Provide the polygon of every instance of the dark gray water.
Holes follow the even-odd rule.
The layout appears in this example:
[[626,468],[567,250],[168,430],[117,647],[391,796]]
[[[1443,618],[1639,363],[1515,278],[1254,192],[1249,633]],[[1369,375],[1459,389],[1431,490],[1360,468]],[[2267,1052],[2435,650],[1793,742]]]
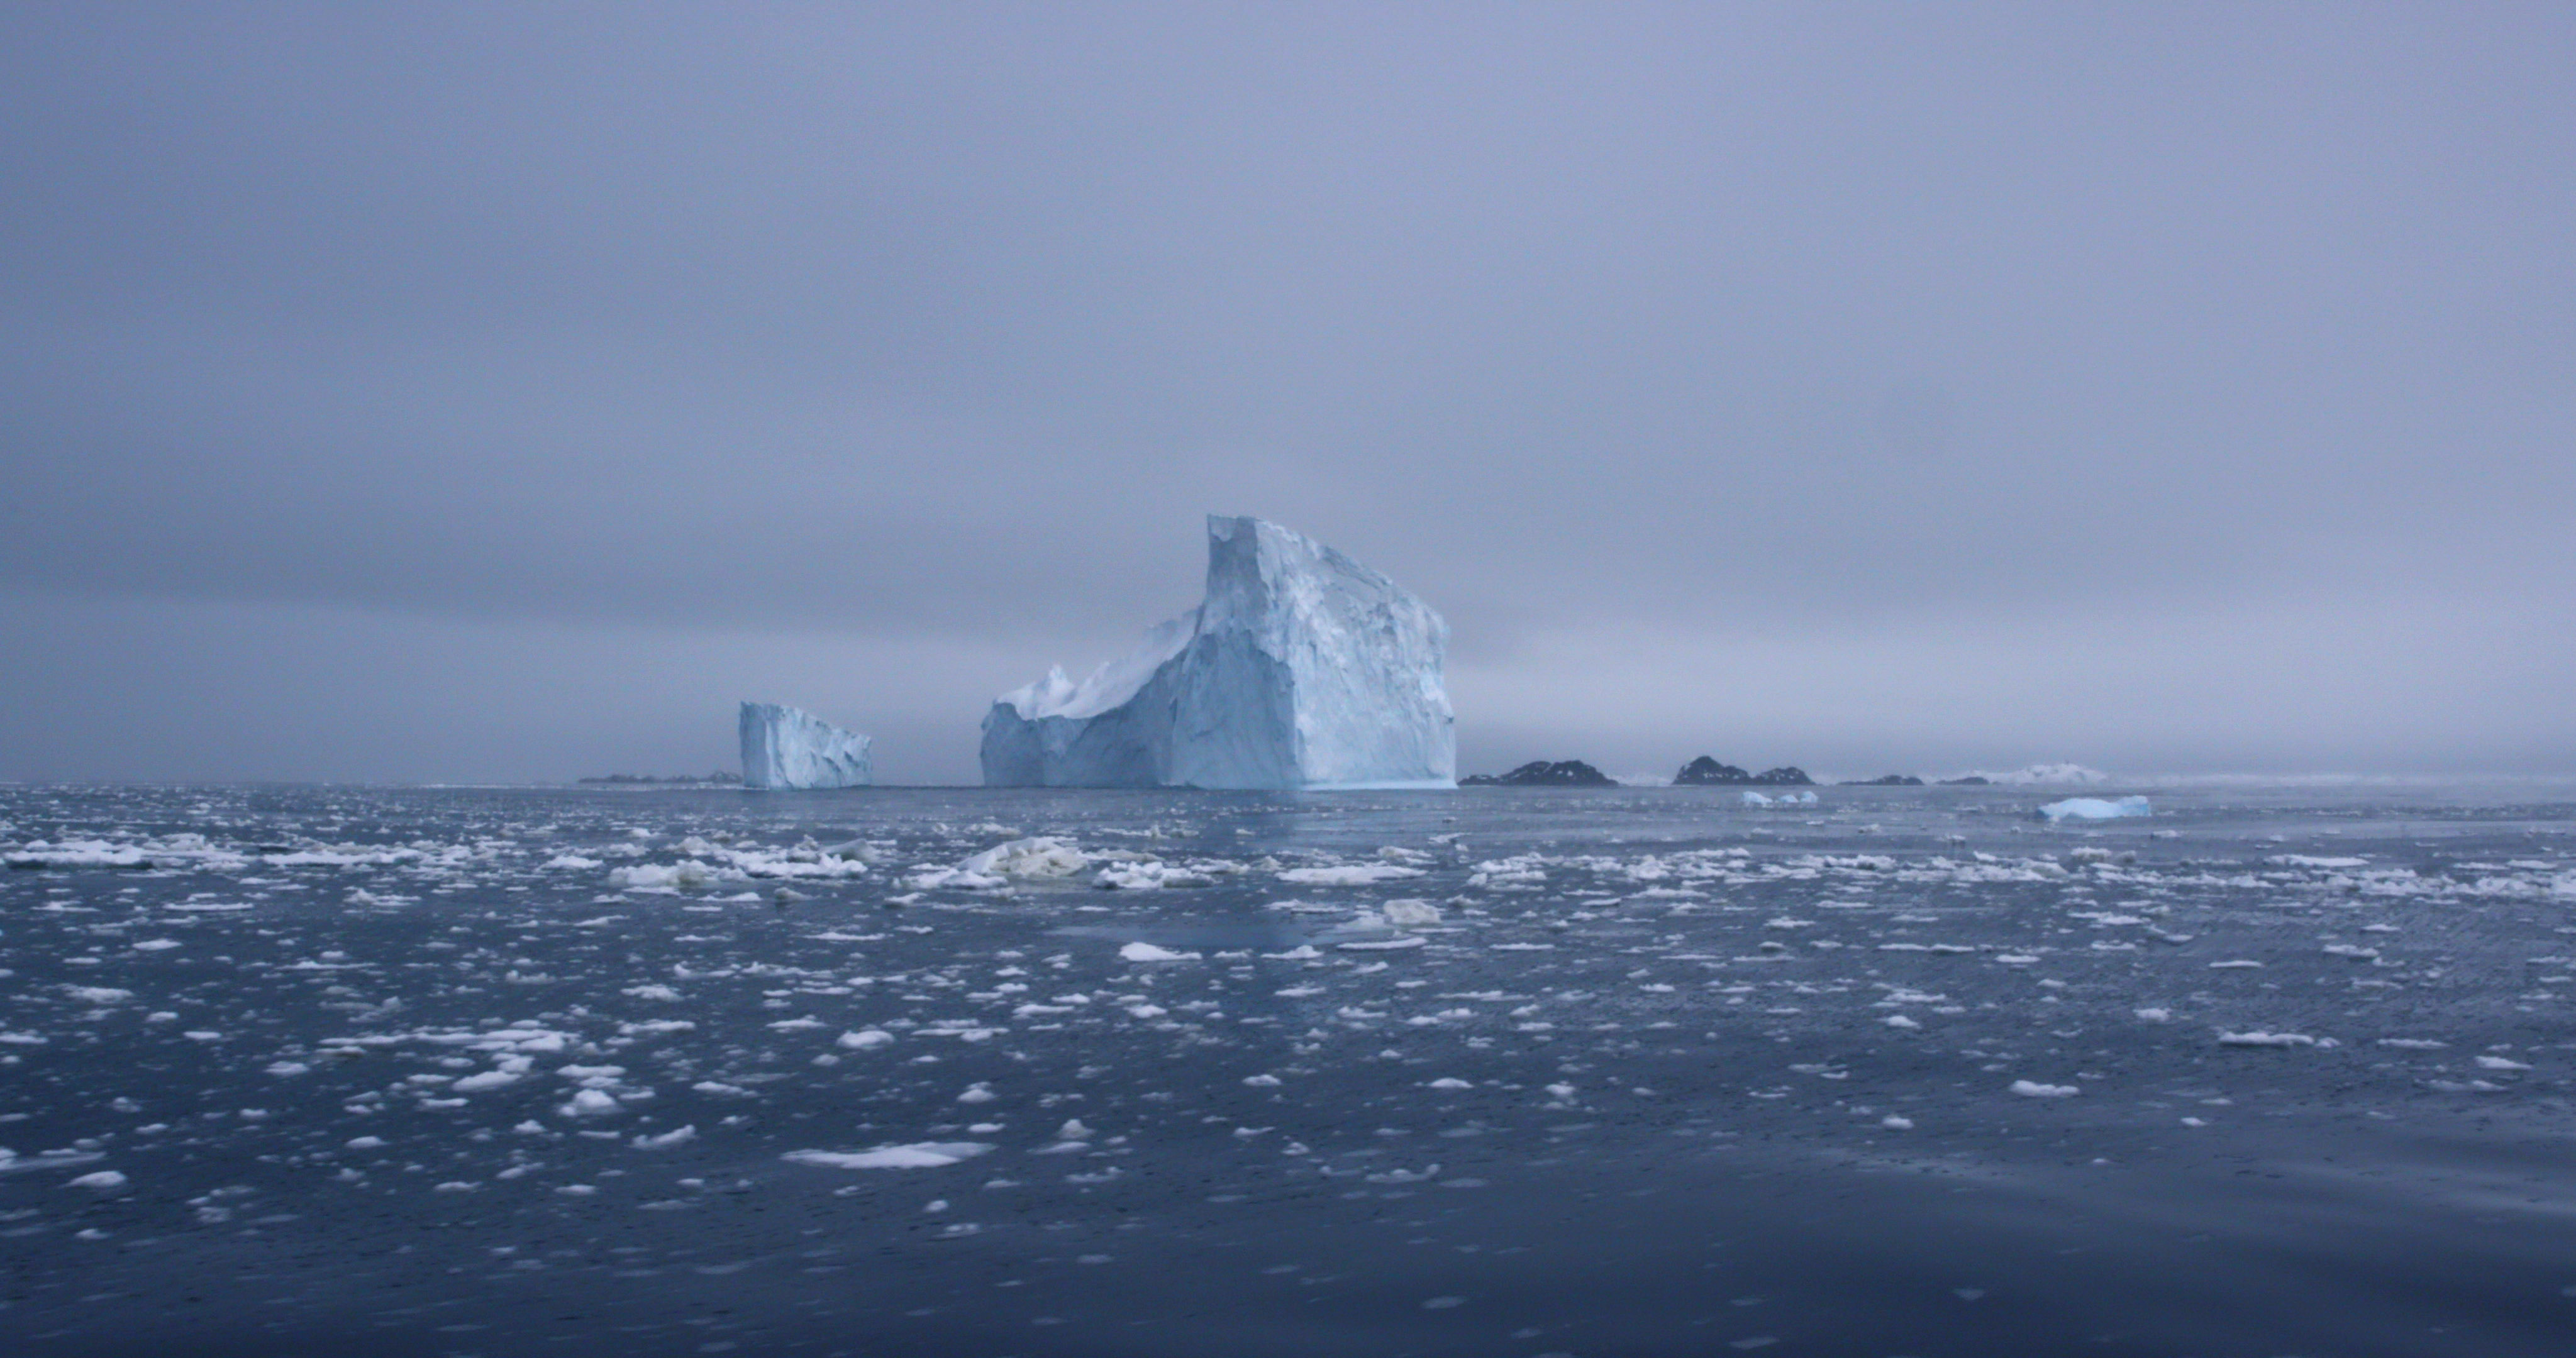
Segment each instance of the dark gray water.
[[1753,808],[1721,789],[1288,796],[879,790],[829,794],[297,788],[0,790],[0,1339],[19,1354],[1720,1354],[2561,1355],[2576,1351],[2576,1170],[2568,1077],[2576,1052],[2576,808],[2560,788],[2154,790],[2154,817],[2054,828],[2030,820],[2038,789],[1828,789],[1817,808]]

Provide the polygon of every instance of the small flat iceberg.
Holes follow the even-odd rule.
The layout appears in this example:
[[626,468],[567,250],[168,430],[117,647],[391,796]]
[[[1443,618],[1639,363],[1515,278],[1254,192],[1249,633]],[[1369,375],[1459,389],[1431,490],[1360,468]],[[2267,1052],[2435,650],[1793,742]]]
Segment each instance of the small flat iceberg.
[[2035,811],[2037,816],[2053,823],[2071,820],[2101,820],[2132,817],[2147,817],[2153,815],[2149,798],[2142,796],[2131,796],[2115,799],[2089,798],[2070,798],[2041,806]]

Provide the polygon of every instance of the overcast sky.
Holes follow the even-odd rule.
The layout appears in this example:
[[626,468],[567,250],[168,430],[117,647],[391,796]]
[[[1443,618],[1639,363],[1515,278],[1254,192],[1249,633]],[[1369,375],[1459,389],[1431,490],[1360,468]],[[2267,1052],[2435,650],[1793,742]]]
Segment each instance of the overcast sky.
[[534,779],[732,767],[735,700],[787,701],[876,734],[881,780],[971,782],[984,707],[1055,661],[1081,672],[1197,600],[1205,511],[1272,517],[1387,571],[1447,615],[1463,771],[1562,756],[1663,775],[1694,754],[1859,776],[2076,760],[2121,771],[2576,771],[2576,9],[2563,5],[1224,6],[14,5],[0,17],[0,778]]

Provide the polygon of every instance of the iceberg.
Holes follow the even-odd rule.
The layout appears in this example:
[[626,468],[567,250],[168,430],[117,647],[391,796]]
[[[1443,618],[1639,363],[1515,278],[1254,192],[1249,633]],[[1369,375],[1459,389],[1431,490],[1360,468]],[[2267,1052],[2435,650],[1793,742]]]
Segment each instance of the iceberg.
[[2143,796],[2130,796],[2117,799],[2071,798],[2038,807],[2035,814],[2040,818],[2053,822],[2068,820],[2094,820],[2151,816],[2152,812],[2150,800]]
[[802,710],[777,704],[744,702],[740,710],[740,740],[743,783],[746,788],[809,789],[866,786],[872,782],[871,737],[836,727]]
[[1205,596],[1198,609],[1153,628],[1141,648],[1075,684],[1059,666],[1039,681],[999,697],[983,720],[982,770],[988,786],[1125,787],[1184,786],[1213,789],[1450,788],[1455,785],[1455,724],[1443,677],[1447,625],[1436,612],[1385,576],[1328,547],[1258,518],[1210,516]]

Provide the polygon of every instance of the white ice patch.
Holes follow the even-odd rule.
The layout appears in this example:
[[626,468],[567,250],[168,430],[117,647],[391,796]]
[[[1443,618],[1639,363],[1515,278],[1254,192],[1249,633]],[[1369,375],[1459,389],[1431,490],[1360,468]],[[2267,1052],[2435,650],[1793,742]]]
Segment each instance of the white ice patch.
[[2217,1035],[2218,1045],[2235,1047],[2266,1048],[2329,1047],[2338,1045],[2333,1039],[2316,1037],[2299,1033],[2259,1031],[2234,1032],[2222,1030]]
[[1296,884],[1352,887],[1372,885],[1387,881],[1425,876],[1423,870],[1385,863],[1287,869],[1276,874],[1280,880]]
[[860,1169],[930,1168],[950,1165],[988,1153],[995,1148],[994,1144],[969,1142],[925,1142],[880,1147],[862,1152],[838,1152],[819,1150],[795,1150],[781,1156],[786,1161],[829,1168]]
[[1418,928],[1439,924],[1442,918],[1440,910],[1426,901],[1417,899],[1399,899],[1386,902],[1378,908],[1378,914],[1391,926],[1398,928]]

